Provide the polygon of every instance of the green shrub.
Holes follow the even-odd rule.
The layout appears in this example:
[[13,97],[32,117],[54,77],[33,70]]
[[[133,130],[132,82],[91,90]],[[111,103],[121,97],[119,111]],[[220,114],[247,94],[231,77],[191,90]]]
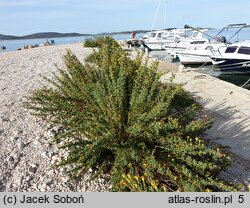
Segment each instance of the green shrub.
[[90,38],[85,40],[84,43],[84,47],[97,47],[99,48],[103,46],[103,45],[110,44],[116,44],[118,47],[118,44],[112,37],[108,36],[98,36],[96,37]]
[[24,105],[28,108],[32,109],[34,114],[47,120],[51,126],[58,126],[64,129],[55,136],[54,141],[68,150],[69,154],[66,160],[61,161],[61,165],[71,165],[73,176],[92,168],[97,176],[103,173],[109,173],[113,191],[177,191],[233,190],[222,182],[216,180],[216,176],[224,165],[228,162],[226,156],[218,150],[210,148],[201,140],[196,137],[211,126],[212,121],[202,114],[200,108],[191,97],[180,85],[160,83],[156,62],[148,67],[140,55],[132,61],[113,39],[108,37],[103,39],[100,49],[89,56],[84,65],[79,62],[74,54],[69,51],[64,58],[67,70],[57,69],[58,73],[47,81],[54,87],[45,87],[35,90]]

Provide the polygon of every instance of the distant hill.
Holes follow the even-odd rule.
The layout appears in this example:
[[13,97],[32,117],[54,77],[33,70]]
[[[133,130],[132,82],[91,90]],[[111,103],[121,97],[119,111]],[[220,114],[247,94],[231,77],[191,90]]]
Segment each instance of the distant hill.
[[21,36],[20,39],[27,39],[42,38],[51,38],[66,37],[84,36],[89,36],[89,34],[85,34],[73,33],[65,33],[49,32],[42,32],[44,33],[40,33],[30,34],[32,35]]
[[111,35],[126,34],[131,34],[132,32],[139,33],[145,33],[149,31],[147,30],[135,30],[131,31],[127,31],[115,32],[107,32],[96,34],[97,35]]
[[[71,33],[64,33],[50,32],[46,32],[38,33],[22,36],[18,36],[6,35],[0,34],[0,40],[11,40],[24,39],[28,39],[49,38],[69,37],[84,36],[100,36],[109,35],[126,34],[130,34],[133,32],[131,31],[124,31],[120,32],[113,32],[105,33],[107,32],[96,34],[89,34]],[[148,32],[147,30],[134,30],[135,33],[143,33]]]
[[18,36],[4,35],[0,34],[0,40],[6,40],[23,39],[29,39],[46,38],[51,38],[68,37],[84,36],[88,36],[92,34],[87,34],[71,33],[65,33],[49,32],[44,32],[42,33],[38,33],[22,36]]
[[18,37],[17,36],[5,35],[0,34],[0,40],[8,40],[17,39]]

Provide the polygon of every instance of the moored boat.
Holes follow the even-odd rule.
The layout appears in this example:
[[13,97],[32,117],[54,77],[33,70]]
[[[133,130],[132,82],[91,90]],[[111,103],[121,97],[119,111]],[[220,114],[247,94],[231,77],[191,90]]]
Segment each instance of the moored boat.
[[191,30],[189,29],[174,29],[170,30],[163,30],[153,31],[148,33],[144,35],[142,40],[145,45],[151,50],[164,50],[164,45],[175,43],[176,41],[177,40],[188,37],[188,35],[187,33]]
[[182,65],[199,65],[212,64],[212,61],[211,56],[215,56],[218,55],[219,51],[219,49],[225,48],[226,47],[225,43],[215,42],[208,42],[210,43],[198,44],[190,44],[186,50],[182,51],[176,53],[176,57],[177,55],[179,59]]
[[203,33],[208,30],[205,29],[200,31],[194,31],[193,29],[191,36],[181,37],[176,37],[174,41],[173,42],[164,44],[163,47],[166,51],[168,53],[175,57],[175,54],[178,52],[186,50],[189,45],[192,44],[201,44],[205,43],[209,41],[207,38],[203,37]]
[[242,41],[244,42],[239,42],[226,47],[225,50],[221,51],[219,49],[219,54],[216,55],[211,57],[213,65],[215,66],[215,71],[216,69],[223,73],[250,73],[250,41]]

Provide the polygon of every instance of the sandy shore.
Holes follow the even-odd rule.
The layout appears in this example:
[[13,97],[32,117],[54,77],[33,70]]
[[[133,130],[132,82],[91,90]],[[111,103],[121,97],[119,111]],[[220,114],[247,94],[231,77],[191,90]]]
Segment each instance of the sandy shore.
[[66,48],[71,49],[77,56],[81,60],[93,51],[91,49],[85,48],[80,44],[71,44],[67,45],[43,47],[20,51],[5,53],[0,54],[0,141],[1,145],[0,152],[0,191],[107,191],[108,184],[102,178],[92,182],[87,182],[88,176],[86,174],[81,182],[71,183],[64,169],[56,170],[51,169],[51,164],[57,162],[61,157],[65,157],[65,153],[53,146],[48,144],[54,132],[48,132],[44,123],[31,116],[27,110],[21,107],[23,101],[34,89],[40,87],[43,80],[40,75],[49,76],[55,69],[54,63],[61,67],[64,67],[62,56],[66,53]]

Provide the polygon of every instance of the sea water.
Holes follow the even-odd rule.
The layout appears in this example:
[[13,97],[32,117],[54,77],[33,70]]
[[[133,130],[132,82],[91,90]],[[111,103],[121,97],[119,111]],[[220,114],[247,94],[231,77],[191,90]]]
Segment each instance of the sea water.
[[[39,45],[46,42],[47,40],[49,41],[54,40],[56,45],[59,45],[73,43],[79,43],[84,42],[87,38],[91,38],[94,36],[79,36],[75,37],[71,37],[55,38],[47,38],[33,39],[29,39],[11,40],[7,40],[1,41],[0,39],[0,46],[6,46],[6,50],[0,50],[0,54],[2,52],[8,52],[17,50],[18,48],[22,48],[26,45]],[[118,40],[129,39],[131,38],[131,34],[120,34],[118,35],[113,35],[114,39]]]
[[50,38],[32,39],[26,39],[14,40],[10,40],[0,41],[0,45],[2,45],[6,46],[6,50],[4,50],[4,52],[8,52],[17,50],[18,48],[22,48],[26,45],[34,45],[38,44],[39,45],[46,42],[47,41],[54,40],[56,44],[60,45],[63,44],[71,43],[82,42],[88,37],[84,36],[80,36],[78,37],[74,37],[56,38]]

